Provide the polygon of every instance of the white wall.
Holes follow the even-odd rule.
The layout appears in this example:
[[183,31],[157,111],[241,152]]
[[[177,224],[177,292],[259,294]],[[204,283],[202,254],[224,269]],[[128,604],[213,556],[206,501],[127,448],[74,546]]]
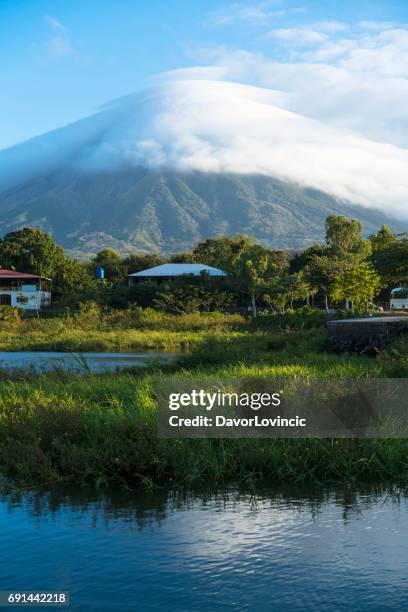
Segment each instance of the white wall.
[[393,309],[400,309],[398,310],[408,309],[408,298],[404,299],[399,299],[391,298],[390,303],[390,308]]
[[[0,295],[7,295],[11,296],[11,306],[21,308],[25,310],[38,310],[42,307],[47,306],[51,304],[51,293],[42,291],[22,291],[18,290],[14,291],[10,291],[4,290],[5,291],[0,291]],[[24,303],[18,300],[19,297],[26,298],[28,301]]]

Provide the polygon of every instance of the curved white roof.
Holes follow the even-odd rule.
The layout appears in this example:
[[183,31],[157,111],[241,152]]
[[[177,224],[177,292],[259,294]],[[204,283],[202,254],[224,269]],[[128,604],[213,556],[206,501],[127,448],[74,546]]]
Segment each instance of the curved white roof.
[[212,276],[220,276],[218,277],[226,276],[225,272],[217,268],[202,264],[167,263],[134,273],[128,275],[131,277],[176,277],[186,275],[200,276],[201,272],[205,272]]

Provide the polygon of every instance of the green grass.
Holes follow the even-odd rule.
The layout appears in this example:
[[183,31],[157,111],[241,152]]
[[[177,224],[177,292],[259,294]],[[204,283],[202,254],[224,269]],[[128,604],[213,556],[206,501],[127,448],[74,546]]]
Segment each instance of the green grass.
[[132,351],[155,350],[179,351],[188,349],[214,337],[223,338],[238,336],[248,330],[250,324],[242,317],[234,315],[223,315],[219,313],[195,314],[180,316],[165,315],[149,310],[134,309],[127,311],[117,311],[104,316],[97,313],[80,313],[75,316],[66,316],[39,319],[29,318],[19,322],[11,322],[3,323],[0,328],[0,351],[72,351],[76,352],[99,351]]
[[376,480],[399,483],[408,480],[408,440],[200,439],[159,439],[156,433],[156,385],[162,375],[173,377],[175,382],[185,376],[228,378],[236,375],[249,379],[290,377],[295,380],[331,378],[381,377],[391,375],[406,376],[406,342],[403,338],[377,358],[333,354],[326,351],[326,337],[321,315],[313,311],[263,316],[254,321],[235,316],[217,314],[173,316],[135,309],[103,315],[89,308],[78,315],[12,323],[0,329],[0,350],[67,350],[80,351],[161,349],[178,351],[189,349],[177,362],[162,369],[139,370],[97,376],[89,373],[79,377],[59,370],[40,376],[27,372],[12,375],[0,371],[0,477],[11,483],[30,486],[64,482],[102,486],[116,484],[131,487],[145,485],[219,486],[229,484],[250,485],[263,480],[283,481],[295,483]]
[[[36,381],[10,381],[1,383],[0,422],[0,462],[3,478],[28,486],[61,482],[88,483],[99,485],[119,484],[129,487],[145,484],[195,486],[200,485],[253,484],[264,479],[300,483],[309,481],[320,482],[374,480],[399,482],[408,480],[408,440],[399,440],[205,439],[159,439],[156,432],[155,374],[136,376],[129,374],[75,377],[62,375],[51,378],[46,376]],[[245,372],[258,375],[257,368]]]
[[386,364],[382,361],[367,357],[359,357],[348,354],[338,355],[326,351],[326,334],[324,330],[285,330],[280,332],[252,331],[246,334],[233,334],[204,340],[192,348],[191,352],[182,357],[179,364],[189,370],[225,376],[244,376],[248,374],[255,376],[295,376],[307,378],[331,377],[354,378],[369,376],[386,376]]
[[[141,331],[131,330],[100,331],[96,330],[65,330],[60,333],[30,333],[21,335],[17,332],[4,332],[0,334],[0,351],[31,351],[94,352],[116,352],[154,350],[177,351],[186,350],[212,337],[215,333],[211,331],[185,332],[181,331]],[[218,335],[229,335],[233,332],[222,332]]]
[[[235,317],[193,316],[188,322],[182,318],[166,319],[166,324],[174,322],[173,330],[162,329],[163,319],[139,323],[143,329],[129,328],[108,330],[75,326],[66,321],[58,337],[59,320],[34,322],[22,338],[17,331],[2,331],[0,336],[5,346],[9,347],[8,334],[15,333],[16,341],[26,348],[53,346],[59,341],[67,348],[69,337],[74,338],[81,350],[104,338],[109,338],[109,349],[125,348],[117,338],[126,338],[127,348],[141,341],[146,348],[180,348],[181,341],[188,343],[190,352],[165,369],[112,374],[75,376],[61,371],[42,376],[26,373],[11,375],[3,372],[0,378],[0,473],[7,481],[28,486],[64,482],[102,486],[116,484],[131,487],[145,485],[219,486],[228,484],[251,485],[264,479],[297,483],[372,480],[399,482],[408,480],[408,440],[196,439],[159,439],[156,434],[156,384],[161,375],[177,378],[187,375],[224,377],[237,376],[256,379],[285,376],[301,380],[327,377],[344,378],[388,375],[387,360],[328,353],[325,349],[325,333],[320,324],[309,326],[289,317],[251,322]],[[56,326],[55,339],[46,338],[52,325]]]

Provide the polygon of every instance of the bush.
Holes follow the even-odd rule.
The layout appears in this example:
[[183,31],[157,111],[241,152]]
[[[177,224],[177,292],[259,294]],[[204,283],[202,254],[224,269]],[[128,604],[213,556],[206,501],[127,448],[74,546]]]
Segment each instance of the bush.
[[284,313],[262,313],[253,319],[252,323],[255,328],[262,329],[284,329],[297,330],[318,329],[324,326],[326,318],[325,312],[320,310],[308,307],[303,307],[296,310],[288,310]]
[[389,376],[400,378],[404,378],[408,376],[408,334],[404,333],[401,337],[394,341],[390,347],[380,353],[379,358],[381,364]]
[[23,311],[19,308],[12,307],[12,306],[5,305],[0,307],[0,323],[13,323],[17,324],[21,323],[22,318],[21,317]]

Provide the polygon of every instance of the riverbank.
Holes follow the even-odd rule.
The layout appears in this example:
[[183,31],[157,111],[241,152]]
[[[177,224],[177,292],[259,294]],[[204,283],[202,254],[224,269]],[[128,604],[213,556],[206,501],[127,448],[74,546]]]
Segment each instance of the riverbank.
[[385,363],[379,359],[346,355],[338,356],[326,352],[324,332],[317,330],[284,330],[258,332],[254,335],[242,333],[206,338],[177,363],[164,368],[157,366],[144,371],[131,371],[112,374],[76,376],[59,370],[41,376],[3,373],[0,382],[0,468],[4,480],[23,486],[57,483],[91,484],[98,486],[117,484],[125,487],[173,485],[186,487],[234,484],[251,486],[264,480],[298,483],[307,482],[356,482],[362,480],[375,480],[383,482],[406,482],[408,478],[408,440],[230,439],[159,439],[156,432],[157,416],[156,392],[158,379],[164,375],[176,378],[187,375],[224,377],[240,376],[250,379],[288,377],[298,380],[320,378],[381,377],[389,375]]
[[44,378],[40,383],[28,382],[1,383],[0,424],[0,462],[3,478],[27,486],[56,483],[92,484],[98,486],[118,484],[128,487],[173,484],[179,486],[218,486],[228,483],[251,485],[264,480],[298,483],[307,482],[356,482],[360,480],[373,480],[391,482],[406,482],[408,478],[408,440],[230,439],[158,439],[156,431],[155,375],[136,377],[128,373],[114,376],[87,376],[80,378],[67,377],[61,381]]

